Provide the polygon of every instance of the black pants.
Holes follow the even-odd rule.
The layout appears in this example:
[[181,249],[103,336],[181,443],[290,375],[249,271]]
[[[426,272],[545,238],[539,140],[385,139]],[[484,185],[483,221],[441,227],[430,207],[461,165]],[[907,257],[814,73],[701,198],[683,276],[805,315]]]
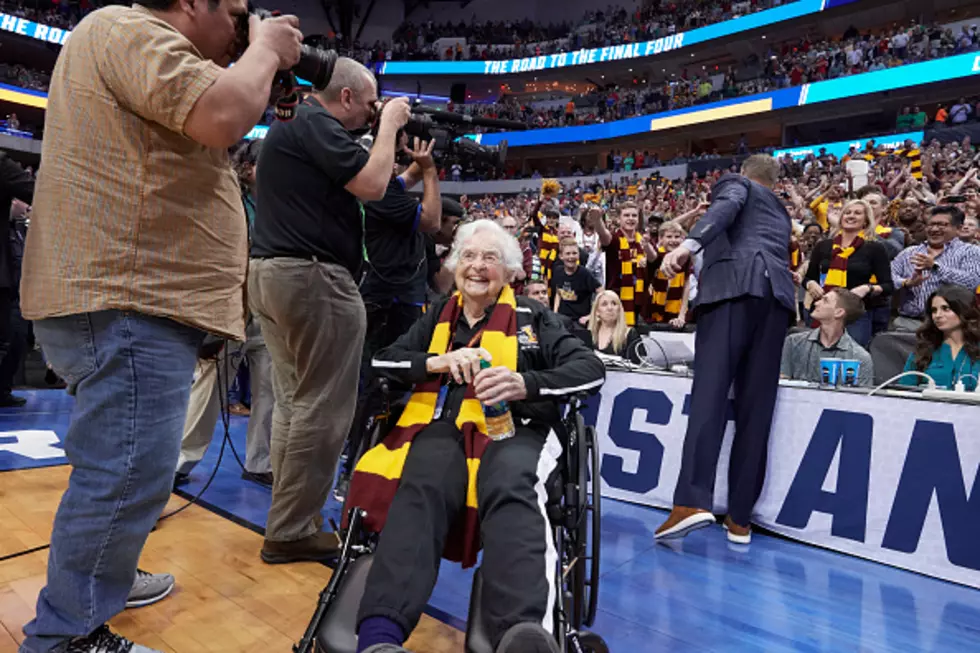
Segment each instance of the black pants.
[[[530,428],[518,427],[514,438],[491,443],[482,457],[477,479],[477,500],[483,546],[483,587],[482,606],[491,641],[495,648],[506,630],[519,623],[535,622],[552,632],[557,556],[545,508],[548,481],[556,471],[561,450],[555,435],[547,439]],[[360,608],[358,623],[371,616],[384,616],[399,624],[407,636],[414,630],[435,584],[447,533],[454,519],[467,503],[467,469],[459,430],[452,424],[437,421],[418,434],[410,449],[398,491],[390,507]]]
[[354,417],[347,439],[348,455],[344,470],[345,474],[350,474],[360,451],[368,420],[379,413],[383,407],[383,401],[375,384],[371,364],[373,356],[379,351],[392,344],[399,337],[408,331],[411,327],[422,315],[422,307],[392,301],[384,302],[369,301],[365,303],[367,326],[363,351],[358,399]]
[[10,394],[14,376],[19,366],[20,357],[23,353],[24,347],[19,345],[19,335],[15,331],[14,309],[17,307],[16,294],[13,288],[0,288],[0,397]]
[[734,405],[735,433],[729,468],[728,511],[735,524],[749,525],[753,507],[761,492],[765,476],[769,435],[778,387],[781,352],[789,321],[789,311],[770,297],[762,298],[746,296],[704,307],[698,317],[692,395],[681,469],[674,495],[674,505],[712,510],[717,465],[728,419],[729,390],[734,383]]

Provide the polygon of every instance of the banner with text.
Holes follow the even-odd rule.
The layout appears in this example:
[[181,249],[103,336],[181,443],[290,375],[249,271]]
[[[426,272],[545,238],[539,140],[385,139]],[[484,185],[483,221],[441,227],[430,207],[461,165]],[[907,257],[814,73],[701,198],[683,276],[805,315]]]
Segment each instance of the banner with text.
[[679,32],[648,41],[577,50],[540,56],[504,60],[482,61],[394,61],[379,64],[377,71],[381,75],[499,75],[532,72],[599,63],[653,57],[685,47],[780,23],[816,13],[859,0],[800,0],[766,10],[741,16],[684,32]]
[[[780,388],[769,448],[769,463],[765,486],[754,512],[754,522],[791,538],[980,589],[980,438],[980,412],[973,406],[789,387]],[[604,496],[669,509],[680,468],[690,400],[691,379],[669,375],[610,372],[600,396],[590,403],[585,419],[596,426],[602,454],[600,472]],[[729,424],[716,478],[715,513],[724,514],[727,492],[727,469],[733,431],[733,406],[728,405]]]

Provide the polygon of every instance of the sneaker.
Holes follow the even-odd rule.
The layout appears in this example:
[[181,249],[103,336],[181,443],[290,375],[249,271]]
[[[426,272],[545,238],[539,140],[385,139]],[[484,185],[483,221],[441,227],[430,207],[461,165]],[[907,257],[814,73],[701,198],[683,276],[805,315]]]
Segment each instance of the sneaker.
[[107,625],[103,625],[87,637],[72,640],[65,651],[67,653],[160,653],[162,652],[136,644],[125,638],[110,631]]
[[714,516],[711,512],[697,508],[675,506],[666,521],[656,530],[655,537],[656,541],[665,541],[682,538],[694,530],[709,526],[715,522]]
[[400,646],[387,643],[377,644],[365,649],[364,653],[410,653],[408,650]]
[[304,561],[327,561],[337,557],[342,547],[339,537],[336,533],[322,531],[297,541],[279,542],[273,542],[265,540],[261,552],[261,559],[268,564],[281,564]]
[[175,578],[170,574],[152,574],[143,570],[137,569],[136,579],[127,599],[126,608],[144,607],[155,603],[167,597],[175,587]]
[[750,544],[751,540],[751,526],[741,526],[734,523],[730,516],[726,516],[723,526],[727,532],[727,539],[734,544]]
[[180,487],[189,483],[191,479],[189,473],[179,472],[175,472],[173,484],[173,489],[175,490]]

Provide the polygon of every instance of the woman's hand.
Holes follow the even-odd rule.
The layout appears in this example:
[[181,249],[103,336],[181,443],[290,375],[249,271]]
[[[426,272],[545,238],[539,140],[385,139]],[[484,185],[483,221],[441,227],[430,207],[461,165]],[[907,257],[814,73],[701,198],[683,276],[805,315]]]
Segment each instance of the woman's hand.
[[871,286],[866,284],[852,289],[851,288],[851,292],[860,298],[864,299],[870,294],[872,290]]
[[523,376],[504,367],[493,367],[481,371],[477,374],[474,386],[476,397],[480,402],[488,405],[503,401],[507,402],[524,400],[527,396],[527,391]]
[[811,280],[806,284],[806,289],[809,295],[815,300],[819,300],[824,296],[824,292],[821,286],[816,282]]
[[685,318],[683,316],[679,316],[669,321],[669,324],[673,327],[677,329],[683,329],[686,324]]
[[481,372],[480,360],[491,361],[491,355],[484,348],[464,348],[431,358],[426,361],[426,369],[429,374],[440,374],[449,373],[457,384],[470,383]]

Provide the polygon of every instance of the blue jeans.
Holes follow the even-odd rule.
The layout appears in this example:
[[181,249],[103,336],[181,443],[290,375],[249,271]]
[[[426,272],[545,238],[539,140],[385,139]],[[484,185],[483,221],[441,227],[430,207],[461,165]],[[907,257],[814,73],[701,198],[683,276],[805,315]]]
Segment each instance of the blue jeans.
[[64,439],[66,455],[72,467],[68,488],[63,496],[53,526],[46,585],[39,595],[35,619],[26,625],[20,653],[44,653],[61,648],[70,638],[86,636],[124,609],[144,543],[167,502],[173,482],[198,347],[203,339],[203,332],[173,321],[132,312],[106,311],[36,321],[33,327],[47,359],[66,382],[75,402],[71,423]]
[[863,348],[867,350],[873,335],[873,321],[871,312],[867,311],[862,316],[846,327],[846,330],[853,340]]

